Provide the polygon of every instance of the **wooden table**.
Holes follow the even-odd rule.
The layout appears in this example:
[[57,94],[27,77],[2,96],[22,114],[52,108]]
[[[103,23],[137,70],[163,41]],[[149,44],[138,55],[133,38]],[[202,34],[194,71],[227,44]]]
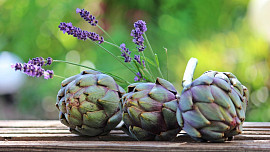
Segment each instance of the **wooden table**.
[[0,151],[74,151],[93,151],[91,150],[100,151],[155,151],[153,152],[162,151],[256,151],[261,150],[266,151],[270,151],[270,122],[248,122],[244,123],[244,130],[243,134],[236,136],[233,141],[222,143],[202,143],[194,141],[182,131],[175,140],[170,142],[166,141],[136,141],[129,137],[120,130],[115,130],[111,131],[111,134],[106,136],[92,137],[79,136],[69,133],[68,128],[63,125],[57,120],[46,120],[42,121],[24,120],[18,121],[0,121]]

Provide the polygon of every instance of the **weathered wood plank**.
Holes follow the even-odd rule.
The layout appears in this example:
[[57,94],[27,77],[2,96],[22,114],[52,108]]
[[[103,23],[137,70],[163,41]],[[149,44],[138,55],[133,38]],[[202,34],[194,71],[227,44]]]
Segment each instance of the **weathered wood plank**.
[[243,128],[243,131],[270,131],[270,128]]
[[[69,129],[67,128],[64,129],[60,128],[0,128],[0,134],[41,134],[39,133],[46,134],[55,134],[55,133],[59,134],[63,133],[65,134],[70,133]],[[114,134],[123,134],[125,133],[121,130],[113,130],[109,133]]]
[[72,150],[77,151],[89,151],[93,150],[100,151],[170,151],[247,151],[245,150],[254,151],[261,150],[270,151],[270,122],[245,122],[243,128],[243,134],[235,136],[233,141],[222,143],[202,143],[196,142],[192,139],[183,131],[181,131],[176,139],[170,142],[144,141],[136,141],[127,135],[122,131],[118,129],[112,130],[110,134],[105,136],[91,137],[74,135],[69,132],[68,128],[62,124],[57,120],[18,120],[4,121],[0,121],[0,151],[68,151]]
[[10,134],[6,135],[0,136],[0,141],[134,141],[136,140],[124,134],[120,135],[114,136],[113,135],[103,136],[92,137],[84,136],[80,136],[72,134],[19,134],[11,135]]
[[62,128],[66,128],[66,126],[62,124],[59,120],[1,120],[0,123],[0,128],[11,128],[9,127],[16,128],[33,128],[37,127],[42,128],[51,127]]
[[84,142],[78,141],[74,141],[70,142],[64,141],[26,141],[0,141],[0,146],[1,150],[10,150],[17,151],[21,150],[28,151],[41,151],[39,150],[48,151],[67,151],[74,150],[79,151],[77,150],[84,151],[119,151],[153,151],[157,152],[164,151],[243,151],[247,150],[251,151],[264,150],[266,151],[270,149],[270,140],[260,140],[256,141],[248,140],[242,141],[233,141],[221,144],[219,143],[208,143],[186,142],[162,142],[146,141],[142,142],[136,141],[82,141]]
[[0,135],[3,134],[66,134],[70,133],[68,129],[56,129],[58,130],[48,129],[46,128],[42,130],[40,129],[33,128],[31,129],[28,128],[20,129],[9,128],[5,129],[7,128],[4,128],[0,129]]
[[243,134],[248,135],[270,135],[270,131],[261,131],[255,130],[257,131],[243,131],[242,135]]
[[248,128],[270,128],[270,122],[244,122],[243,127]]

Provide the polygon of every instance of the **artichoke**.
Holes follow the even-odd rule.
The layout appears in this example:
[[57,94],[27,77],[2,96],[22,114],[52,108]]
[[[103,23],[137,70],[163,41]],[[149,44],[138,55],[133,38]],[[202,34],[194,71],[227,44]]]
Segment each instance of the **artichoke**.
[[58,93],[57,98],[56,107],[60,110],[59,117],[60,121],[65,125],[69,127],[71,132],[76,134],[83,135],[93,136],[102,135],[108,134],[121,120],[121,114],[119,106],[120,99],[125,92],[119,85],[117,85],[113,78],[105,74],[96,71],[90,70],[86,70],[79,74],[68,78],[62,81],[62,86]]
[[176,137],[177,134],[181,129],[177,123],[176,114],[177,107],[178,103],[177,92],[174,87],[171,83],[158,77],[155,83],[135,83],[128,86],[128,93],[122,96],[121,103],[121,111],[123,111],[122,115],[124,123],[128,129],[131,136],[138,140],[171,140]]
[[223,142],[227,140],[231,140],[233,136],[242,133],[242,125],[245,119],[245,113],[248,101],[248,91],[246,87],[241,84],[238,80],[232,73],[226,72],[207,71],[201,76],[190,84],[185,86],[180,97],[179,105],[177,111],[177,117],[179,125],[183,127],[183,130],[187,132],[190,136],[196,140],[201,141],[219,142]]

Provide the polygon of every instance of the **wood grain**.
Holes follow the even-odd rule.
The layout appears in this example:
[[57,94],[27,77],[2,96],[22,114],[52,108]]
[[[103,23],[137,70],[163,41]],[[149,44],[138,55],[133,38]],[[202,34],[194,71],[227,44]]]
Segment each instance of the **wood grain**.
[[162,151],[270,151],[270,122],[245,122],[243,128],[243,132],[241,135],[235,136],[234,140],[223,143],[203,143],[197,142],[192,139],[183,131],[179,133],[177,138],[173,141],[136,141],[127,135],[122,131],[118,129],[111,131],[110,135],[94,137],[80,136],[70,133],[67,127],[63,125],[57,120],[18,120],[6,121],[2,120],[0,123],[0,151],[80,151],[153,151],[157,152]]

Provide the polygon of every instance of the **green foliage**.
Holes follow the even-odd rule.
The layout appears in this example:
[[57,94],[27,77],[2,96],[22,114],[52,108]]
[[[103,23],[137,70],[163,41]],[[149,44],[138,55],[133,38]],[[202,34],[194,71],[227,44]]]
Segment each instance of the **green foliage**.
[[[101,31],[90,26],[75,13],[76,8],[85,8],[95,15],[99,20],[99,25],[108,32],[117,44],[125,43],[128,48],[132,51],[131,56],[137,53],[130,34],[134,22],[141,19],[146,21],[148,29],[146,33],[154,51],[158,54],[161,71],[166,71],[166,55],[164,51],[164,46],[168,51],[168,57],[169,79],[180,92],[181,88],[181,83],[186,64],[190,57],[196,57],[199,61],[194,78],[196,78],[206,71],[211,70],[232,72],[250,91],[250,100],[247,112],[247,121],[270,121],[269,115],[269,64],[269,46],[265,41],[254,34],[248,24],[247,13],[248,1],[244,0],[149,0],[128,1],[124,0],[112,1],[106,0],[78,1],[64,0],[55,1],[51,0],[42,1],[26,0],[5,0],[0,2],[0,47],[0,51],[9,51],[16,54],[26,61],[30,58],[39,56],[46,57],[50,56],[55,59],[64,60],[66,59],[73,62],[82,63],[87,60],[94,64],[95,68],[112,73],[132,82],[134,78],[132,74],[108,54],[90,42],[84,42],[72,37],[61,33],[57,27],[60,22],[70,22],[85,29],[99,33],[109,40]],[[61,79],[43,80],[29,77],[23,88],[19,91],[17,108],[25,119],[55,119],[59,116],[54,106],[56,94],[60,87]],[[68,77],[79,73],[81,69],[77,67],[60,63],[56,63],[47,68],[53,69],[57,75]],[[119,50],[104,43],[106,48],[115,54],[122,54]],[[152,57],[147,47],[144,56]],[[152,62],[156,59],[151,58]]]

